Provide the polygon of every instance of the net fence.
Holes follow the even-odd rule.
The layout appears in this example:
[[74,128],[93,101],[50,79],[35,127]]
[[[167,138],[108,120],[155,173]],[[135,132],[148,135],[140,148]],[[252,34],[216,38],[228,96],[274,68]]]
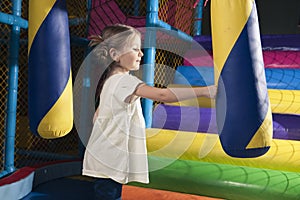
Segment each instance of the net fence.
[[[62,138],[50,140],[43,139],[32,134],[29,128],[28,109],[28,30],[21,29],[20,37],[19,60],[18,85],[17,115],[16,124],[15,147],[15,167],[18,168],[25,166],[30,166],[41,163],[54,161],[63,159],[78,158],[80,157],[80,144],[75,128],[66,136]],[[70,23],[71,45],[72,72],[73,78],[74,78],[84,58],[86,47],[87,46],[75,41],[76,39],[81,37],[86,38],[87,34],[87,25],[86,20],[88,16],[87,5],[86,1],[82,0],[73,1],[69,0],[67,4]],[[11,26],[4,24],[0,24],[1,38],[1,49],[0,53],[1,61],[1,68],[0,89],[1,97],[0,115],[1,113],[0,126],[1,130],[0,135],[0,144],[1,152],[4,152],[5,144],[5,128],[8,80],[8,68],[10,30]],[[11,14],[12,4],[10,0],[4,0],[0,2],[1,12]],[[29,0],[24,0],[22,3],[22,18],[28,19]],[[0,170],[4,170],[4,153],[0,155],[1,159]]]
[[[29,129],[28,108],[28,79],[27,75],[28,71],[28,31],[21,28],[20,39],[18,89],[17,112],[15,147],[15,166],[18,168],[46,162],[72,158],[80,158],[82,153],[81,148],[81,143],[75,128],[67,136],[57,139],[46,140],[33,135]],[[118,23],[122,23],[138,27],[145,27],[146,1],[101,0],[92,1],[92,7],[89,9],[85,0],[67,0],[67,5],[70,23],[72,76],[74,80],[82,62],[85,57],[87,48],[86,43],[80,42],[80,38],[86,38],[92,34],[100,34],[102,30],[106,25]],[[298,92],[300,85],[299,67],[300,59],[299,49],[294,51],[286,50],[272,50],[264,51],[264,58],[266,69],[276,67],[277,71],[268,74],[267,79],[277,80],[276,87],[285,83],[285,89],[296,91],[291,94],[296,103],[300,101],[300,97]],[[155,61],[155,85],[159,87],[164,87],[173,82],[174,76],[174,72],[177,67],[184,64],[184,60],[183,56],[189,48],[185,43],[177,42],[173,43],[164,41],[164,38],[158,38],[157,43],[166,45],[161,49],[157,49]],[[194,0],[161,0],[159,4],[159,19],[190,35],[194,32],[194,19],[195,11],[193,7]],[[6,135],[5,137],[6,112],[8,79],[8,70],[10,30],[11,26],[0,23],[1,38],[0,63],[0,99],[1,103],[0,108],[0,147],[1,152],[4,152]],[[12,4],[10,0],[2,0],[0,4],[0,12],[11,14]],[[22,18],[28,19],[28,8],[29,0],[24,0],[22,3]],[[0,171],[4,170],[4,153],[0,155],[1,160],[0,167]],[[277,95],[278,101],[285,101],[285,98]],[[163,49],[173,49],[173,52]],[[299,112],[300,105],[295,112]]]

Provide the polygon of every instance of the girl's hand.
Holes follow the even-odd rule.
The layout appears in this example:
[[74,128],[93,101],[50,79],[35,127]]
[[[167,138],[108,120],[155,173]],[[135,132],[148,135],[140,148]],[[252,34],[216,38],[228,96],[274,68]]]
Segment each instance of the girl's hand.
[[216,97],[217,90],[217,86],[213,85],[209,86],[206,87],[207,91],[205,95],[207,98],[215,99]]

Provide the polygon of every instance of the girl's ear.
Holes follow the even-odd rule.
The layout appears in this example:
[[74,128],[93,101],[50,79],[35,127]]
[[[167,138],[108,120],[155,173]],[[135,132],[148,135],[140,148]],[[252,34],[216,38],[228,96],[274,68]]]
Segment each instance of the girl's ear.
[[112,48],[109,50],[109,53],[111,57],[114,61],[119,62],[119,56],[116,49]]

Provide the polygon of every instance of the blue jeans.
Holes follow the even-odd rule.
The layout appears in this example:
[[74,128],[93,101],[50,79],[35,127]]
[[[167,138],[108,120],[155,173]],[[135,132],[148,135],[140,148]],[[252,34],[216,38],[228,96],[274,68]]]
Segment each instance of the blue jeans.
[[122,186],[122,184],[115,181],[111,179],[105,178],[97,178],[94,184],[95,198],[97,200],[121,200]]

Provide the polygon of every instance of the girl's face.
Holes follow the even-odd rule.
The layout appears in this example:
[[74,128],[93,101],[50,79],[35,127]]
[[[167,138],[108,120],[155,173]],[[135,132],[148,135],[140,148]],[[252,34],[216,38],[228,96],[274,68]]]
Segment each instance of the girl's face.
[[133,39],[128,45],[127,51],[119,57],[119,65],[126,71],[134,71],[139,70],[141,58],[143,55],[142,51],[141,50],[141,40],[140,36],[136,35]]

